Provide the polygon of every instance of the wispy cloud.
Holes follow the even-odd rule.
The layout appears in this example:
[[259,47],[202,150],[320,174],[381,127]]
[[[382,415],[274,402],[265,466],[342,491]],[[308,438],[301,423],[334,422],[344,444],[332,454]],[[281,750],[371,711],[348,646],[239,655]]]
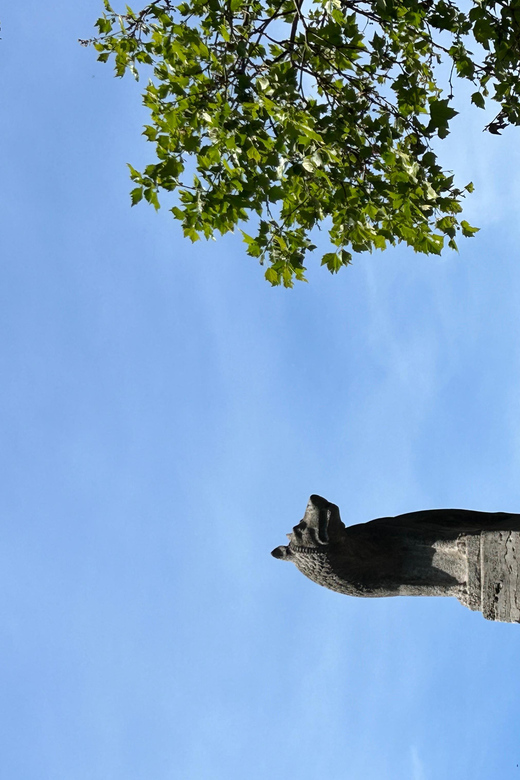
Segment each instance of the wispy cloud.
[[412,780],[427,780],[427,776],[425,766],[423,761],[416,746],[411,746],[410,751],[411,772],[411,776]]

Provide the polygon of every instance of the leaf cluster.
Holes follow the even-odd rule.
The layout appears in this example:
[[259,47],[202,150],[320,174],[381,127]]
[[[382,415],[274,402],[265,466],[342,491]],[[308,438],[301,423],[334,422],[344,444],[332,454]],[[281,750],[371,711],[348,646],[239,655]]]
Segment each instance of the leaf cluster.
[[[131,194],[133,205],[144,199],[158,209],[160,191],[177,193],[172,215],[181,221],[185,236],[194,241],[235,230],[250,219],[255,228],[242,233],[248,254],[266,264],[265,277],[272,285],[292,286],[295,279],[305,280],[305,255],[315,248],[310,237],[314,228],[327,227],[332,248],[320,261],[334,274],[352,261],[352,255],[403,242],[418,252],[439,254],[446,242],[455,250],[457,232],[469,237],[478,230],[459,218],[464,190],[455,187],[452,174],[441,169],[431,141],[446,137],[456,112],[452,107],[454,75],[471,81],[477,86],[471,101],[482,108],[490,96],[501,105],[498,116],[487,126],[491,133],[520,122],[519,26],[520,1],[497,4],[482,0],[465,13],[449,0],[218,0],[155,0],[138,12],[116,13],[106,0],[104,14],[97,22],[99,36],[92,41],[102,62],[113,56],[118,77],[130,70],[137,79],[142,67],[151,67],[151,76],[143,97],[152,117],[143,134],[155,146],[156,160],[141,171],[129,167],[135,186]],[[438,82],[438,64],[444,59],[451,65],[447,95]],[[472,37],[479,45],[480,57],[476,57],[466,46]]]

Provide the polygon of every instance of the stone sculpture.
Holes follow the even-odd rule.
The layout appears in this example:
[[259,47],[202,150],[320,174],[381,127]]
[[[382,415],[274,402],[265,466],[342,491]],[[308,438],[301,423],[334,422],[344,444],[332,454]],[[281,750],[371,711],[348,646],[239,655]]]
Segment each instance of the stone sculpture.
[[453,596],[470,609],[481,611],[486,619],[520,623],[520,574],[517,557],[520,546],[520,514],[494,513],[455,509],[429,510],[376,519],[369,522],[346,527],[341,520],[338,507],[320,496],[311,495],[304,517],[288,536],[289,544],[272,550],[273,557],[293,562],[302,573],[319,584],[341,593],[363,597],[406,596]]

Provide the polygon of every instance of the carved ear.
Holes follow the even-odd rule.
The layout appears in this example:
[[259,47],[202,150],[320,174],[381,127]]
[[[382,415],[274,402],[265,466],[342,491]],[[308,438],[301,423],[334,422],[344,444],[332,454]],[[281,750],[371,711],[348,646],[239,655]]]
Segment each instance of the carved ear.
[[332,503],[320,496],[314,494],[310,496],[305,515],[305,520],[309,520],[309,525],[314,527],[317,531],[319,540],[322,544],[326,544],[333,539],[339,529],[345,529],[340,517],[338,506]]
[[288,547],[284,546],[280,546],[271,551],[271,555],[277,559],[286,560],[290,559],[291,555],[292,555]]
[[329,543],[329,539],[328,528],[331,516],[331,509],[333,505],[325,499],[317,495],[313,494],[310,498],[307,505],[304,517],[304,521],[309,529],[314,529],[317,539],[319,543],[325,545]]

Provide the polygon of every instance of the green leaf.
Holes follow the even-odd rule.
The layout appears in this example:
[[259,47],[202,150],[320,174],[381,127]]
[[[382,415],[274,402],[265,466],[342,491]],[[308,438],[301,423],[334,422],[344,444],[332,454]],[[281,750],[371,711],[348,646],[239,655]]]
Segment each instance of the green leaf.
[[477,232],[481,229],[479,228],[470,226],[468,222],[466,220],[462,220],[460,224],[462,231],[463,235],[467,237],[471,237]]
[[187,237],[191,239],[192,243],[194,243],[199,240],[200,240],[200,236],[199,235],[194,228],[189,227],[185,227],[183,231],[186,238]]
[[442,100],[432,99],[429,104],[430,116],[430,122],[428,128],[429,132],[436,132],[440,138],[445,138],[448,134],[448,128],[449,120],[458,114],[456,110],[449,106],[449,99],[444,99]]
[[143,193],[146,200],[157,210],[161,207],[158,200],[156,189],[149,187],[144,189]]
[[272,286],[276,286],[280,284],[281,281],[279,273],[275,271],[271,266],[265,272],[265,277],[267,281],[271,283]]
[[242,230],[239,232],[241,232],[245,243],[249,245],[253,243],[255,243],[255,239],[246,233]]
[[109,33],[112,31],[112,22],[105,17],[100,17],[95,23],[101,35]]
[[131,196],[131,205],[133,206],[137,204],[142,199],[143,195],[143,187],[137,187],[132,190],[130,194]]
[[334,252],[324,254],[321,261],[321,266],[326,265],[331,273],[336,273],[339,271],[343,264],[341,257]]
[[480,92],[476,92],[472,94],[471,98],[471,102],[477,106],[478,107],[484,109],[485,107],[485,100],[483,96]]

